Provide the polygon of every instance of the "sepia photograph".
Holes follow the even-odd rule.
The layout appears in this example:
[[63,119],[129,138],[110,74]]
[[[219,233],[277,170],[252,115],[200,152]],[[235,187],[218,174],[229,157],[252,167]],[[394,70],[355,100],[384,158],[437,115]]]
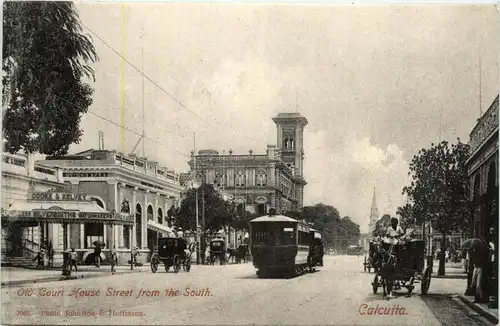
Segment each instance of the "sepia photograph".
[[404,325],[498,325],[498,259],[500,12],[497,4],[311,2],[33,1],[2,1],[2,116],[3,150],[1,164],[1,325]]

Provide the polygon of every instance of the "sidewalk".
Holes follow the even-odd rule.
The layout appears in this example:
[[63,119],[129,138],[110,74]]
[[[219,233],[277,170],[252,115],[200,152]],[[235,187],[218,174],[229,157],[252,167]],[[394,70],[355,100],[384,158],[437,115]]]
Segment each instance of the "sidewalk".
[[472,309],[493,323],[498,324],[498,309],[493,309],[488,307],[488,304],[473,303],[475,297],[465,296],[464,294],[466,287],[467,283],[466,279],[458,279],[435,278],[433,274],[428,294],[448,294],[470,309]]
[[433,266],[433,270],[432,277],[435,278],[456,279],[466,279],[467,275],[464,271],[463,264],[461,263],[447,263],[445,266],[445,275],[441,276],[437,274],[439,266],[439,261],[435,260]]
[[[54,270],[56,269],[46,270],[28,269],[13,267],[1,267],[1,286],[14,286],[27,284],[59,281],[68,279],[62,276],[62,269]],[[99,268],[92,266],[78,266],[78,272],[72,271],[70,279],[85,278],[91,278],[104,277],[113,275],[110,270],[110,266],[102,266]],[[150,266],[148,264],[140,267],[136,267],[132,270],[130,270],[130,265],[116,266],[116,272],[113,274],[123,274],[136,273],[144,271],[150,271]]]

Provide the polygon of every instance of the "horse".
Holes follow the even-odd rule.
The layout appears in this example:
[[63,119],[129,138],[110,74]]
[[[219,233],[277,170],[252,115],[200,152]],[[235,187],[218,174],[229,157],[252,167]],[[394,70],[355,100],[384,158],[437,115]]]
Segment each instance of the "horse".
[[386,250],[379,245],[376,245],[374,248],[378,249],[372,254],[371,258],[373,262],[373,266],[376,272],[380,277],[380,283],[383,289],[383,297],[389,298],[393,291],[394,285],[394,281],[393,276],[396,271],[396,267],[398,262],[396,256],[393,252],[393,245],[390,246],[389,250]]

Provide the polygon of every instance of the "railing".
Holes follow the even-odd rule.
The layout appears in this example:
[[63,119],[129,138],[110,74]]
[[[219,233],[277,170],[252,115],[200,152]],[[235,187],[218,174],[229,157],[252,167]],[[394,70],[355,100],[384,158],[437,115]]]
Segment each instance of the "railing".
[[35,257],[40,250],[39,244],[27,239],[22,239],[20,244],[19,244],[15,244],[12,238],[5,238],[6,245],[5,248],[5,255],[7,257],[12,257],[16,256],[16,252],[15,247],[17,245],[19,246],[20,252],[22,257],[26,257],[32,259]]

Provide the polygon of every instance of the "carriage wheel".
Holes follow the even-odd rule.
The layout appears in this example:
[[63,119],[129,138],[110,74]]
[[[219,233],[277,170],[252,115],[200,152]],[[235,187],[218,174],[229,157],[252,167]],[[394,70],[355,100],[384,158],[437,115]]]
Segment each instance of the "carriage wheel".
[[410,279],[410,283],[408,287],[407,286],[408,290],[408,294],[410,295],[412,292],[414,288],[414,277],[411,277]]
[[181,265],[180,258],[178,256],[174,256],[173,263],[174,272],[177,273],[178,273],[181,267]]
[[152,273],[156,273],[158,268],[158,264],[159,266],[158,262],[157,262],[154,260],[152,260],[151,263],[151,269]]
[[186,272],[189,272],[191,267],[191,261],[190,259],[186,259],[184,267]]
[[372,283],[373,293],[376,294],[377,294],[378,289],[379,285],[379,282],[378,275],[376,274]]
[[426,295],[430,286],[431,278],[431,272],[430,267],[427,267],[425,270],[424,274],[421,281],[421,293],[422,295]]

